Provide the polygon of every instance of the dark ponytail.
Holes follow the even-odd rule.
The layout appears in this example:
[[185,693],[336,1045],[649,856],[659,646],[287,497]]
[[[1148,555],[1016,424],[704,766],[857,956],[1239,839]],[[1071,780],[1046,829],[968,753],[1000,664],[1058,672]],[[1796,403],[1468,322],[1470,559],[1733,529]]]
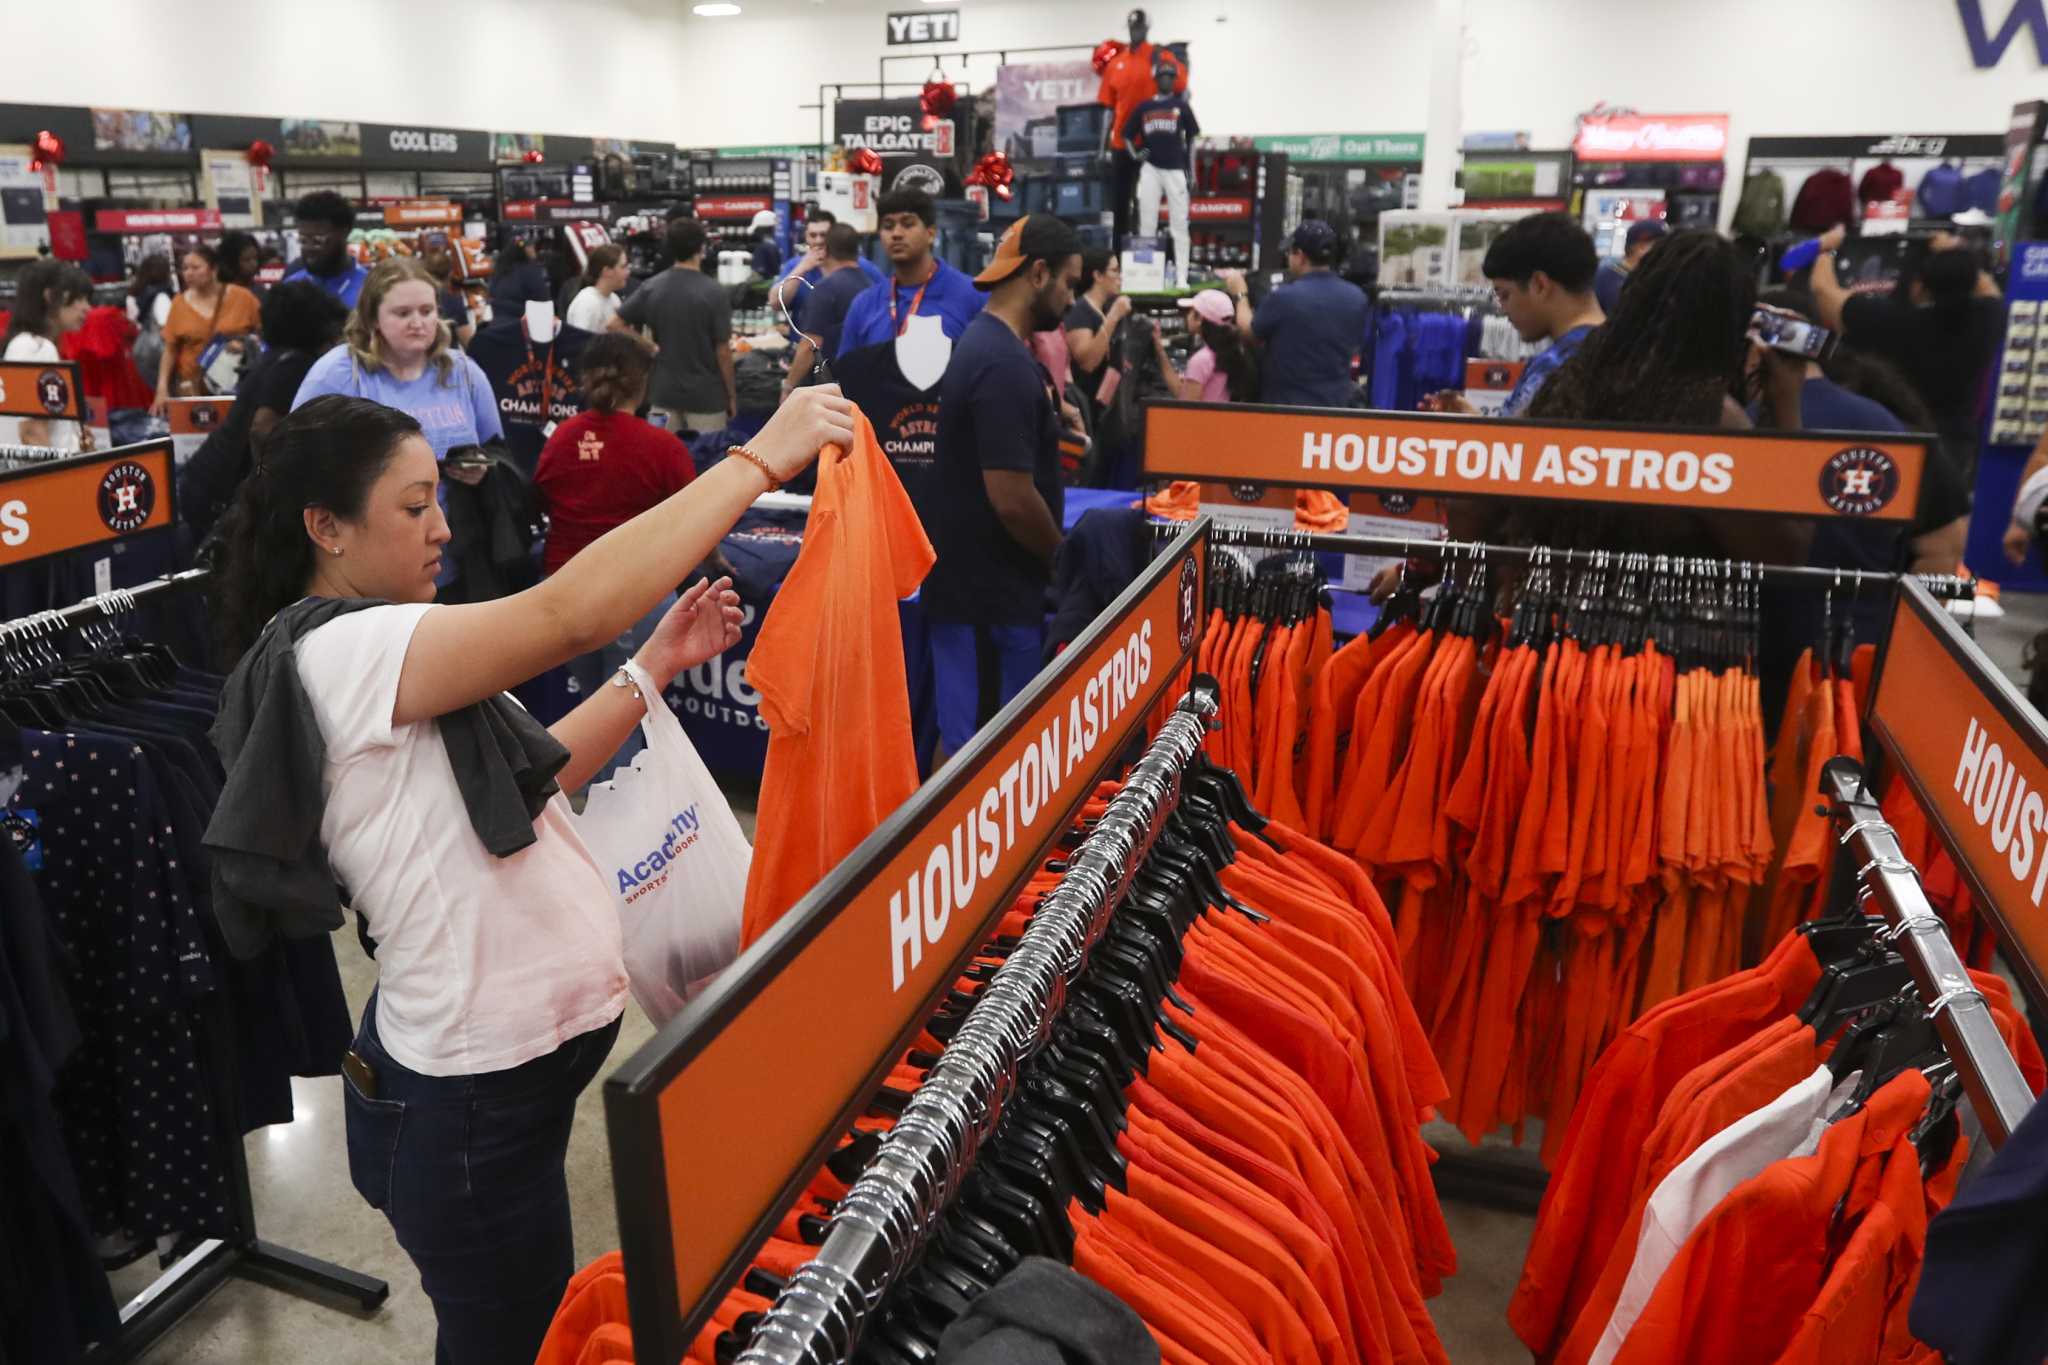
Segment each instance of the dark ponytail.
[[1258,363],[1234,326],[1204,320],[1201,324],[1201,338],[1215,355],[1218,367],[1225,373],[1230,401],[1240,403],[1256,403],[1259,399],[1260,384]]
[[303,510],[318,505],[349,521],[360,520],[370,491],[404,438],[421,434],[419,422],[409,414],[366,399],[333,395],[318,397],[285,417],[259,445],[254,465],[222,521],[214,561],[214,627],[223,667],[233,668],[278,610],[304,597],[314,575],[314,546],[304,527]]

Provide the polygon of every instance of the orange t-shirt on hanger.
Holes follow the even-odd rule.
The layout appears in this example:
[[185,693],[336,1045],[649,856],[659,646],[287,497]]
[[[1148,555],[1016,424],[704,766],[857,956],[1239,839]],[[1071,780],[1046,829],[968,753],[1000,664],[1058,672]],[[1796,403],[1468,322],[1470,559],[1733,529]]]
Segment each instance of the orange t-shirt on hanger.
[[920,520],[866,417],[858,415],[854,449],[828,448],[821,460],[804,546],[762,625],[746,668],[771,735],[758,804],[760,813],[745,902],[741,945],[752,944],[919,787],[897,604],[916,590],[935,559]]

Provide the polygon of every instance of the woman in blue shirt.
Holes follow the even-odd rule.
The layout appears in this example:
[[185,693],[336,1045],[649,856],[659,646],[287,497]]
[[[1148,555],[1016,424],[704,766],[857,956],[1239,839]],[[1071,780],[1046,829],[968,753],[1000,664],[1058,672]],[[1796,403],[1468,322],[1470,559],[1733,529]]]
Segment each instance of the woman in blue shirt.
[[394,258],[376,266],[369,274],[346,329],[343,343],[323,355],[309,372],[294,401],[294,409],[328,393],[367,398],[405,412],[418,420],[438,460],[452,449],[479,445],[502,436],[500,417],[488,379],[473,360],[453,349],[452,333],[440,315],[437,283],[421,263],[409,258]]
[[[490,382],[475,361],[454,347],[452,330],[441,315],[438,284],[422,263],[412,258],[392,258],[370,270],[339,345],[317,360],[296,394],[293,410],[327,394],[366,398],[404,412],[418,421],[437,461],[444,461],[451,450],[478,446],[504,437],[499,412]],[[473,486],[482,481],[483,469],[446,465],[436,498],[445,515],[450,480]],[[457,559],[451,554],[436,580],[445,588],[458,577]]]

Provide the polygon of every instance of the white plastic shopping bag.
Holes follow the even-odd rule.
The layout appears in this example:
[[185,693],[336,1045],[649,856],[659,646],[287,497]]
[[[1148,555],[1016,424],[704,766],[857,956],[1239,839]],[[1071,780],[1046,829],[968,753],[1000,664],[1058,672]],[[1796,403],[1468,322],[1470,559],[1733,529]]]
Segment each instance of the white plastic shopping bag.
[[627,671],[651,703],[641,725],[647,746],[609,782],[593,784],[576,828],[615,894],[623,925],[625,963],[635,999],[658,1028],[737,957],[752,849],[722,792],[648,675],[630,663]]

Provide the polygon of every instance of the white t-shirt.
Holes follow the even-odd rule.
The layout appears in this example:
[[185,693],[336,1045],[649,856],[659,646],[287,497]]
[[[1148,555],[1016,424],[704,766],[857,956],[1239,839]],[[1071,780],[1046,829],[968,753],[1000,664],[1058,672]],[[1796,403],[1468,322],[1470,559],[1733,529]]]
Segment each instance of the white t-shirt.
[[[61,356],[55,343],[47,338],[31,332],[22,332],[6,344],[3,359],[11,361],[60,362]],[[48,421],[49,438],[47,443],[50,448],[72,451],[80,450],[82,446],[79,424],[73,421]],[[13,417],[0,417],[0,445],[22,445],[21,427],[24,419]]]
[[592,286],[586,286],[572,299],[565,318],[567,325],[591,332],[603,332],[612,317],[620,312],[620,301],[616,294],[606,294]]
[[1589,1365],[1607,1365],[1617,1357],[1630,1331],[1652,1298],[1660,1280],[1692,1234],[1727,1194],[1780,1160],[1813,1155],[1827,1126],[1827,1117],[1852,1095],[1863,1073],[1853,1071],[1838,1084],[1824,1064],[1770,1102],[1708,1138],[1657,1185],[1646,1206],[1633,1262],[1603,1335],[1589,1359]]
[[303,636],[295,651],[299,675],[325,739],[323,843],[332,869],[378,945],[378,1032],[383,1046],[398,1063],[421,1074],[441,1076],[500,1071],[533,1059],[619,1016],[628,996],[620,920],[609,890],[574,828],[565,798],[552,798],[535,824],[537,842],[502,860],[486,850],[473,829],[435,721],[393,726],[392,710],[412,632],[433,603],[366,608],[339,617]]

